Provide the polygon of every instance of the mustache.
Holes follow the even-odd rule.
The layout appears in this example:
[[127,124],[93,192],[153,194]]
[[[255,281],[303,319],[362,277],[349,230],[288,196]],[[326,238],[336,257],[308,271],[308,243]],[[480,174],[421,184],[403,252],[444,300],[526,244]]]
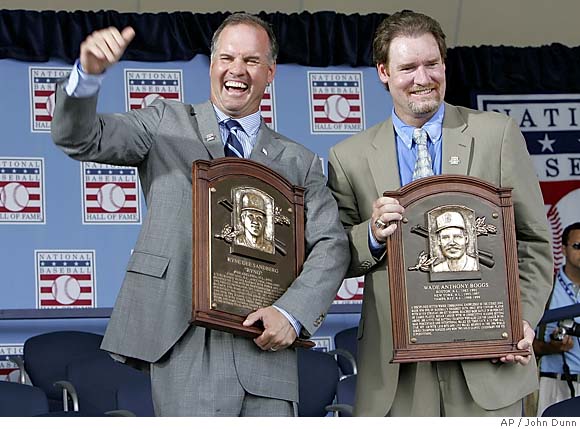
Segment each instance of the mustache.
[[445,250],[459,250],[463,247],[462,246],[455,244],[452,243],[445,246],[444,247]]

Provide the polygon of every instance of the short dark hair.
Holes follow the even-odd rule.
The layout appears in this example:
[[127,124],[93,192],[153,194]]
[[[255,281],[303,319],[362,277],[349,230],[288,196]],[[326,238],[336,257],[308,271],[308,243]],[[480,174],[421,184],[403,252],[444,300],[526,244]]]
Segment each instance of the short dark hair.
[[373,42],[373,58],[375,65],[382,64],[388,67],[390,45],[393,39],[400,36],[415,37],[430,33],[435,39],[438,45],[442,60],[445,61],[447,48],[445,40],[446,37],[439,23],[432,18],[426,15],[408,10],[403,10],[385,18],[377,28]]
[[563,246],[567,246],[569,237],[571,231],[576,230],[580,230],[580,222],[576,222],[567,226],[564,230],[562,236],[562,244]]
[[268,36],[270,43],[270,54],[269,56],[272,63],[276,61],[278,53],[278,44],[272,28],[269,23],[268,23],[257,16],[246,13],[238,12],[230,15],[226,18],[213,34],[211,45],[211,58],[214,55],[219,37],[224,28],[228,26],[244,24],[264,29]]

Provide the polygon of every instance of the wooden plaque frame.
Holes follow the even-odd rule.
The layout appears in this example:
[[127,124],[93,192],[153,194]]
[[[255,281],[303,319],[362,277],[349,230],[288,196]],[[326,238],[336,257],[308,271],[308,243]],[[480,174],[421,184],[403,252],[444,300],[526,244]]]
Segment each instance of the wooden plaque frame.
[[[287,288],[301,271],[305,256],[304,243],[304,188],[293,185],[282,176],[265,166],[250,160],[228,157],[211,161],[199,160],[192,164],[193,238],[193,281],[192,324],[229,332],[236,335],[254,338],[262,333],[264,327],[256,326],[244,327],[242,323],[248,314],[260,307],[271,305]],[[236,209],[241,214],[242,196],[248,194],[247,190],[260,200],[263,196],[263,207],[266,213],[264,231],[269,231],[268,241],[264,238],[264,244],[259,249],[240,242],[241,221],[236,219]],[[270,277],[267,290],[258,288],[263,284],[260,275],[264,269]],[[314,342],[298,338],[293,346],[312,347]],[[242,288],[242,295],[228,292],[230,288]],[[278,239],[279,230],[286,239],[286,243]],[[254,299],[261,304],[251,308]],[[237,298],[245,302],[236,302]]]
[[[502,357],[508,354],[529,355],[529,351],[517,350],[517,343],[524,336],[520,308],[518,263],[513,206],[510,188],[498,188],[480,179],[456,175],[439,175],[414,181],[394,192],[385,192],[384,196],[396,198],[405,209],[404,217],[398,228],[387,240],[387,254],[394,352],[392,362],[399,363],[425,361],[458,360]],[[475,252],[470,271],[436,272],[434,268],[444,256],[439,245],[437,232],[445,228],[444,219],[456,219],[457,215],[440,215],[454,210],[461,215],[467,225],[466,234],[470,230],[475,243],[471,245]],[[487,310],[496,317],[488,317]]]

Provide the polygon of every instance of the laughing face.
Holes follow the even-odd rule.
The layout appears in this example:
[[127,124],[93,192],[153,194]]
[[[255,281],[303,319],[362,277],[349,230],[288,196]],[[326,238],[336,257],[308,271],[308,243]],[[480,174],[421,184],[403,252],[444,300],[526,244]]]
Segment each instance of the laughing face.
[[270,44],[268,36],[265,30],[259,27],[246,24],[237,24],[224,27],[217,42],[210,66],[211,94],[211,102],[224,113],[233,118],[241,118],[258,111],[261,100],[266,87],[273,80],[276,66],[270,56]]
[[432,34],[428,33],[417,37],[399,36],[394,38],[391,42],[389,50],[389,64],[378,64],[377,70],[382,83],[387,84],[392,97],[396,114],[405,123],[419,128],[426,123],[437,110],[443,101],[446,87],[445,67],[436,41]]

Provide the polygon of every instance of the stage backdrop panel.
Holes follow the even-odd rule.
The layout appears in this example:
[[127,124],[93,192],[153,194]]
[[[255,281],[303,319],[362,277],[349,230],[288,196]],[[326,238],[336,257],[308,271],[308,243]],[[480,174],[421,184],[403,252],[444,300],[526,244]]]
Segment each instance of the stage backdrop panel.
[[[51,141],[50,130],[56,82],[66,76],[71,67],[60,62],[30,63],[0,59],[0,80],[6,82],[0,121],[4,133],[0,150],[0,228],[3,244],[0,249],[0,269],[2,273],[0,310],[33,310],[27,313],[41,318],[24,322],[0,320],[0,344],[21,344],[29,336],[54,324],[36,311],[74,310],[90,319],[100,310],[113,307],[134,244],[146,210],[136,169],[95,163],[80,163],[65,156]],[[390,96],[378,79],[374,68],[331,67],[318,68],[278,64],[275,81],[267,90],[261,105],[262,116],[269,126],[303,144],[319,155],[325,173],[329,148],[342,140],[383,120],[390,114],[392,107]],[[209,62],[207,56],[197,55],[192,61],[159,63],[123,61],[109,69],[100,92],[98,108],[99,112],[121,112],[145,107],[158,97],[180,100],[189,103],[204,102],[209,96]],[[362,295],[361,279],[349,279],[340,290],[328,324],[339,330],[357,323]],[[73,329],[82,321],[62,318],[62,324]],[[98,324],[96,331],[104,330],[104,324]],[[326,328],[323,337],[333,336]]]

